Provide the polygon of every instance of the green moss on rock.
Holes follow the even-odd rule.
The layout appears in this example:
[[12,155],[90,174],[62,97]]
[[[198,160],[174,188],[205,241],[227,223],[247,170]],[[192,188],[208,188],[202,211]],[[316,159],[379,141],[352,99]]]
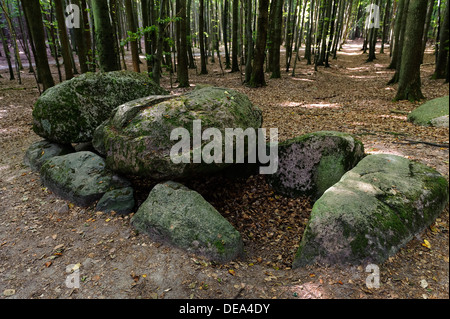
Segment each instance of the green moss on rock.
[[395,253],[410,240],[433,222],[448,204],[449,196],[449,186],[447,180],[436,171],[422,164],[397,156],[381,154],[367,156],[354,168],[346,173],[341,180],[326,191],[315,203],[312,210],[311,217],[299,246],[294,262],[294,268],[317,262],[327,264],[361,264],[369,262],[380,263]]
[[411,112],[408,116],[408,121],[414,123],[418,125],[427,126],[442,126],[449,127],[449,96],[445,96],[443,97],[434,99],[426,102]]
[[162,95],[168,93],[149,79],[147,75],[128,71],[116,71],[105,73],[86,73],[67,81],[61,83],[45,91],[38,99],[33,110],[33,129],[35,133],[51,141],[65,144],[91,141],[93,132],[100,124],[111,116],[113,110],[123,103],[150,95]]

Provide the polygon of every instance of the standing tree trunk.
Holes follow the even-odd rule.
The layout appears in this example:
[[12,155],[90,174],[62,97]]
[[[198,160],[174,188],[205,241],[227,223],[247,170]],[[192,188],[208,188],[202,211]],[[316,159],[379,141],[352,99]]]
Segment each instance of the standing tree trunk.
[[179,38],[179,46],[177,55],[178,61],[178,75],[179,87],[189,87],[188,61],[187,50],[187,35],[186,10],[186,0],[177,0],[177,9],[176,9],[178,17],[177,23],[179,24],[179,31],[180,29]]
[[35,48],[36,53],[35,57],[39,78],[42,82],[44,91],[51,87],[55,85],[50,69],[48,62],[47,51],[45,41],[45,36],[39,0],[22,0],[22,4],[27,18]]
[[272,41],[271,45],[273,49],[272,50],[271,63],[270,70],[272,71],[271,78],[281,78],[280,54],[280,50],[282,39],[281,40],[282,33],[281,26],[282,28],[283,8],[283,0],[275,0],[274,11],[275,9],[274,16],[274,27],[272,37]]
[[[400,74],[400,70],[402,65],[403,52],[406,29],[409,7],[410,0],[405,0],[403,7],[403,13],[401,19],[401,26],[399,32],[398,40],[396,44],[396,52],[391,61],[391,65],[393,63],[392,60],[396,61],[395,69],[395,73],[392,79],[387,84],[393,84],[398,83]],[[410,1],[416,1],[412,0]]]
[[108,2],[106,1],[91,1],[95,28],[96,44],[100,68],[102,72],[107,72],[120,70],[120,66],[117,61],[117,55],[113,31],[112,25],[110,20]]
[[208,74],[206,63],[205,43],[204,38],[204,0],[200,0],[199,13],[199,34],[200,50],[201,66],[201,70],[200,74]]
[[398,56],[402,49],[400,46],[400,37],[402,29],[403,23],[405,21],[403,16],[406,15],[405,11],[407,11],[405,4],[409,0],[399,0],[398,5],[397,11],[395,19],[394,32],[394,41],[390,43],[391,49],[391,61],[388,67],[390,69],[396,69],[397,65]]
[[160,85],[161,72],[163,56],[164,40],[165,25],[166,25],[164,21],[166,17],[165,8],[165,2],[168,0],[160,0],[160,11],[158,23],[158,38],[156,51],[154,60],[153,58],[152,78],[156,84]]
[[286,35],[285,40],[286,54],[285,58],[286,66],[286,72],[289,72],[291,59],[292,55],[292,50],[294,30],[295,16],[295,12],[293,13],[294,9],[293,4],[293,0],[289,0],[288,5],[288,14],[286,24]]
[[0,37],[2,41],[3,48],[5,53],[5,55],[7,62],[10,75],[10,79],[11,81],[15,79],[14,72],[11,61],[11,55],[8,43],[5,36],[4,35],[3,29],[0,24]]
[[399,86],[395,100],[405,100],[416,101],[424,98],[421,89],[420,68],[421,62],[422,38],[426,16],[427,0],[411,0],[409,5],[404,44],[402,51],[402,59],[399,77]]
[[386,6],[384,14],[382,32],[382,40],[381,45],[380,54],[384,54],[384,47],[387,37],[387,31],[390,29],[388,28],[389,22],[388,24],[391,13],[390,10],[391,4],[391,0],[387,0]]
[[307,32],[308,32],[305,45],[305,55],[304,57],[307,61],[307,65],[312,65],[311,54],[312,36],[314,24],[314,14],[315,0],[311,0],[310,6],[310,10],[308,20],[308,28]]
[[[144,44],[147,68],[147,73],[148,71],[149,75],[152,70],[151,58],[152,54],[150,35],[150,32],[144,32]],[[149,5],[148,0],[141,0],[142,20],[144,29],[148,27],[150,27],[150,21]]]
[[426,20],[424,28],[424,31],[422,39],[422,51],[421,62],[423,63],[424,52],[425,52],[427,41],[428,43],[428,32],[430,27],[431,21],[431,17],[433,12],[434,4],[435,1],[433,0],[428,0],[428,4]]
[[433,75],[433,79],[442,79],[446,78],[446,74],[448,66],[447,64],[449,51],[449,13],[450,3],[447,3],[446,11],[444,16],[443,23],[440,29],[440,33],[439,48],[438,55],[435,67],[435,71]]
[[267,37],[268,18],[268,14],[269,0],[259,0],[258,11],[258,17],[257,34],[255,52],[254,64],[252,73],[251,78],[248,84],[251,87],[260,87],[266,85],[264,74],[264,68],[265,52]]
[[[372,26],[371,30],[370,28],[369,45],[369,53],[368,57],[367,62],[371,62],[375,60],[376,59],[375,50],[377,40],[378,28],[377,28],[374,26]],[[375,3],[378,7],[379,3],[379,0],[376,0]]]
[[245,71],[245,79],[244,83],[249,83],[251,77],[252,71],[252,65],[254,46],[253,42],[252,23],[252,0],[244,0],[246,5],[246,25],[245,23],[246,28],[247,52]]
[[228,47],[228,33],[229,13],[229,0],[224,0],[223,9],[223,39],[225,50],[225,68],[228,69],[231,67],[230,64],[230,57]]
[[239,22],[239,0],[233,0],[232,13],[233,18],[232,22],[232,61],[231,72],[238,72],[239,70],[238,56],[239,46],[238,40]]
[[68,80],[72,79],[74,75],[73,72],[73,68],[70,50],[70,46],[66,28],[64,12],[63,5],[63,0],[55,0],[55,8],[56,18],[58,25],[58,31],[59,37],[61,44],[61,51],[63,59],[65,75],[65,79]]
[[[80,18],[80,26],[79,28],[75,28],[74,32],[77,45],[77,53],[79,60],[80,67],[81,73],[85,73],[88,72],[87,58],[87,54],[86,45],[84,37],[85,32],[83,31],[84,29],[84,20],[82,16]],[[73,0],[72,2],[80,8],[81,8],[80,0]]]
[[188,38],[187,46],[189,65],[189,69],[196,69],[195,60],[193,54],[192,45],[191,24],[191,6],[192,0],[188,0],[186,11],[187,9],[186,16],[187,16],[186,20],[187,40]]
[[[135,35],[137,31],[136,24],[133,12],[133,8],[132,5],[131,0],[125,0],[125,6],[127,18],[128,25],[128,29],[135,37]],[[138,44],[136,39],[132,39],[130,42],[131,51],[133,68],[134,71],[139,73],[140,71],[139,59]]]

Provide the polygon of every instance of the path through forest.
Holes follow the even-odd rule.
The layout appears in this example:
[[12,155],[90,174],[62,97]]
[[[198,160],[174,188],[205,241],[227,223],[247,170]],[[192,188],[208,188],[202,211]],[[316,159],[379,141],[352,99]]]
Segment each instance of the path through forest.
[[[0,298],[295,298],[449,298],[449,218],[448,207],[433,225],[380,266],[381,285],[379,289],[367,289],[365,282],[368,275],[362,266],[345,267],[341,266],[323,267],[317,265],[291,270],[290,265],[311,209],[311,202],[306,198],[294,200],[275,195],[261,178],[255,177],[242,181],[228,179],[193,181],[192,185],[217,207],[243,234],[247,252],[244,258],[222,265],[213,264],[204,259],[152,241],[144,235],[136,235],[130,226],[128,217],[119,217],[73,206],[41,186],[38,174],[32,172],[22,164],[23,153],[31,143],[40,139],[31,130],[31,110],[39,94],[34,79],[26,70],[22,74],[24,85],[9,81],[7,70],[2,69],[0,81],[0,254]],[[218,63],[208,65],[209,75],[197,76],[195,70],[190,71],[191,85],[208,84],[233,88],[245,93],[263,110],[265,128],[278,128],[280,140],[318,130],[335,130],[351,133],[363,141],[367,153],[390,153],[405,156],[434,167],[448,178],[449,170],[448,128],[422,128],[406,122],[406,114],[418,105],[406,101],[392,103],[397,87],[385,85],[394,73],[387,69],[389,54],[377,55],[375,62],[367,63],[359,42],[349,42],[331,63],[332,67],[314,72],[313,66],[307,66],[303,60],[297,63],[296,77],[284,72],[281,79],[268,79],[268,86],[260,89],[245,88],[241,83],[241,73],[227,73],[223,77]],[[429,79],[434,70],[432,52],[427,52],[422,69],[423,92],[427,100],[449,94],[448,84]],[[80,289],[66,287],[66,266],[79,264]],[[162,78],[162,85],[175,93],[182,89],[171,88],[168,76]],[[138,195],[138,200],[144,200],[148,190],[143,189]],[[430,248],[423,245],[425,238],[431,244]],[[53,76],[57,78],[56,69],[52,66]],[[443,144],[438,147],[423,143]],[[244,209],[250,202],[253,209]]]

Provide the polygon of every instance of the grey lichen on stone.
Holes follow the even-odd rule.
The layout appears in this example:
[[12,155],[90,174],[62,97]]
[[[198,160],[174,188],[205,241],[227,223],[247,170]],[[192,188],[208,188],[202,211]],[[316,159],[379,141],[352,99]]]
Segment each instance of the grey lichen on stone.
[[198,193],[178,183],[169,181],[156,185],[131,220],[133,227],[140,232],[148,234],[153,239],[163,241],[192,253],[202,255],[219,262],[230,261],[243,253],[243,243],[239,232],[212,206]]
[[278,171],[274,174],[266,176],[269,184],[278,192],[284,195],[292,197],[303,196],[311,196],[315,199],[319,198],[326,190],[334,184],[339,181],[343,174],[355,166],[364,156],[364,147],[362,143],[349,134],[331,131],[321,131],[307,134],[279,143],[278,150],[279,163],[278,164]]

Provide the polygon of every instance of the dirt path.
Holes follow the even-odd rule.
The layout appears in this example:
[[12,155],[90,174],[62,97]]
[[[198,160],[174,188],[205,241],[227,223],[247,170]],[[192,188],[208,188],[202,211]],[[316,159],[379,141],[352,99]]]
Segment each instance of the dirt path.
[[[329,267],[313,266],[292,270],[289,266],[311,207],[307,199],[290,200],[285,198],[276,198],[260,179],[251,179],[246,183],[231,181],[228,187],[218,191],[231,193],[216,200],[212,191],[203,191],[221,209],[234,207],[237,215],[239,205],[245,203],[245,196],[258,196],[260,211],[251,223],[241,223],[238,214],[233,221],[245,235],[247,255],[240,260],[223,265],[213,264],[201,258],[152,241],[144,235],[136,235],[129,224],[129,218],[97,213],[92,209],[82,209],[60,199],[41,186],[39,176],[23,166],[22,159],[25,151],[32,142],[41,139],[31,131],[31,111],[38,94],[34,79],[26,71],[22,74],[25,85],[21,86],[8,80],[7,70],[1,70],[0,86],[0,298],[214,298],[435,298],[449,298],[449,219],[448,208],[432,226],[383,264],[379,265],[381,284],[380,289],[367,289],[366,284],[367,273],[364,267]],[[397,88],[385,86],[393,72],[386,69],[389,55],[377,55],[376,63],[365,63],[359,43],[349,43],[328,69],[320,68],[317,73],[303,61],[299,62],[295,77],[283,73],[283,79],[269,80],[266,88],[253,90],[242,86],[240,73],[222,75],[218,64],[209,65],[210,76],[198,76],[191,70],[191,83],[205,83],[235,88],[247,94],[264,112],[264,128],[278,127],[281,140],[312,131],[337,130],[352,133],[362,140],[368,153],[385,152],[406,156],[432,166],[448,177],[449,161],[448,149],[422,144],[409,144],[406,139],[448,144],[448,129],[421,128],[406,122],[406,115],[396,111],[409,112],[417,106],[408,102],[391,102]],[[427,99],[448,95],[448,85],[428,79],[433,70],[433,55],[427,54],[422,72],[423,91]],[[66,286],[68,275],[66,268],[77,264],[81,288],[75,289]],[[293,215],[270,221],[278,205],[280,211],[290,211]],[[424,238],[430,242],[432,249],[422,246]],[[170,89],[169,79],[165,77],[163,85]],[[252,237],[247,230],[257,224]],[[229,201],[240,194],[236,205]],[[286,225],[293,226],[296,231],[288,231]]]

